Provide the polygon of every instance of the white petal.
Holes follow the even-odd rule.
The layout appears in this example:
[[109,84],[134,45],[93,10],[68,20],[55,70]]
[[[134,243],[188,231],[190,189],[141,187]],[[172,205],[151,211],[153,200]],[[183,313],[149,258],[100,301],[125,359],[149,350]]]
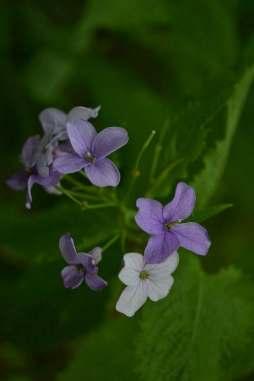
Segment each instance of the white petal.
[[134,286],[138,284],[140,279],[139,277],[140,271],[134,270],[130,268],[126,267],[125,267],[120,271],[119,276],[119,278],[125,285],[130,286]]
[[126,267],[140,272],[141,271],[143,270],[144,266],[144,256],[138,253],[128,253],[124,255],[124,262]]
[[172,253],[165,261],[159,264],[146,264],[145,268],[149,273],[149,277],[147,289],[149,298],[153,301],[157,301],[167,296],[174,282],[174,278],[170,275],[176,270],[179,262],[179,257],[177,252]]
[[153,301],[157,301],[167,296],[174,282],[174,280],[172,276],[168,274],[165,278],[165,276],[159,279],[154,280],[151,276],[148,281],[147,286],[148,297]]
[[140,281],[138,285],[136,286],[129,286],[124,289],[116,305],[116,309],[117,311],[122,313],[129,317],[131,317],[135,314],[138,309],[140,309],[147,299],[147,290],[146,283]]
[[158,275],[159,278],[162,274],[172,274],[176,269],[179,263],[179,256],[177,252],[176,251],[170,255],[164,262],[157,264],[146,264],[144,268],[146,270],[151,274]]

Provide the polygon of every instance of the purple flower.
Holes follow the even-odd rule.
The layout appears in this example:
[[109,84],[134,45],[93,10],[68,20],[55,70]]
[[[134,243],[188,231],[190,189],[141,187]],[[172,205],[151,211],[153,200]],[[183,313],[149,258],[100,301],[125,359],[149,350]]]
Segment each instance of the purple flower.
[[94,248],[91,252],[87,253],[77,253],[72,237],[68,234],[61,236],[60,240],[59,245],[61,253],[64,259],[68,265],[61,272],[62,279],[65,287],[68,288],[74,289],[78,287],[85,281],[89,288],[93,290],[99,290],[104,288],[107,286],[107,282],[97,275],[98,271],[98,264],[101,260],[102,253],[102,249],[98,247]]
[[22,150],[21,159],[25,169],[19,172],[7,180],[7,184],[13,189],[19,191],[27,189],[27,197],[26,206],[29,210],[31,208],[32,200],[32,188],[34,184],[38,184],[42,186],[45,190],[51,193],[54,192],[56,186],[59,182],[61,175],[52,168],[52,165],[49,169],[48,176],[41,176],[37,170],[36,165],[38,158],[38,151],[40,148],[41,140],[37,135],[28,139],[25,143]]
[[54,140],[63,141],[68,139],[67,130],[66,125],[68,121],[72,121],[80,119],[87,120],[91,118],[96,118],[98,115],[100,109],[100,105],[94,109],[81,106],[72,108],[68,114],[67,114],[60,110],[55,108],[48,108],[42,111],[39,115],[39,119],[41,123],[45,135],[51,136]]
[[163,207],[161,203],[155,200],[140,198],[137,201],[137,206],[139,210],[135,218],[137,224],[142,230],[151,235],[145,250],[145,258],[147,263],[161,263],[170,255],[180,247],[183,247],[200,255],[206,255],[211,243],[208,236],[207,230],[200,225],[194,222],[180,223],[185,219],[191,215],[195,205],[196,197],[194,189],[182,182],[177,185],[174,199]]
[[88,119],[97,117],[98,113],[100,109],[100,106],[94,109],[79,106],[74,108],[67,114],[55,108],[49,108],[42,111],[39,115],[39,119],[41,123],[44,132],[44,136],[41,140],[37,150],[36,168],[39,175],[45,177],[49,176],[49,166],[52,165],[55,155],[54,155],[60,143],[68,140],[67,127],[67,121],[74,121],[78,119],[88,120]]
[[97,134],[96,130],[91,123],[82,119],[75,119],[67,121],[67,131],[73,149],[73,153],[62,153],[54,162],[54,168],[61,173],[65,174],[70,173],[74,173],[84,169],[86,175],[90,182],[99,187],[114,186],[114,187],[118,185],[120,181],[120,174],[118,169],[112,161],[107,158],[108,155],[125,145],[128,141],[128,135],[126,129],[115,127],[110,127],[103,130]]

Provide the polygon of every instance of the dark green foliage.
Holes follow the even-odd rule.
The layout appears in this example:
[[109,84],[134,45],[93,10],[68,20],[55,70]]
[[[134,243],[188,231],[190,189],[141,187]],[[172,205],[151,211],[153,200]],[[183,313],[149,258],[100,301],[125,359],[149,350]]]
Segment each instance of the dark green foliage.
[[135,357],[135,348],[136,336],[138,329],[137,323],[124,318],[117,318],[102,326],[78,343],[79,347],[74,359],[69,368],[59,375],[58,381],[69,381],[79,378],[82,373],[90,381],[102,381],[106,378],[114,381],[128,381],[130,380],[135,381],[139,380],[136,370],[134,361]]
[[233,269],[224,270],[217,275],[207,275],[203,272],[195,259],[188,257],[186,253],[182,258],[182,264],[176,275],[176,282],[170,296],[156,305],[147,306],[143,315],[143,320],[141,326],[142,331],[138,348],[140,364],[140,372],[144,380],[195,380],[224,381],[239,377],[254,369],[254,364],[252,356],[253,350],[253,337],[254,329],[253,318],[253,306],[252,299],[254,291],[254,285],[249,283],[240,272]]

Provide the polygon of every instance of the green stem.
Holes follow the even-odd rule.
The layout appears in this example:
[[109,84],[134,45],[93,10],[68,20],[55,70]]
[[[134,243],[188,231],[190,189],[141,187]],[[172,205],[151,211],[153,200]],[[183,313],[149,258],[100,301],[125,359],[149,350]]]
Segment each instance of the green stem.
[[102,249],[103,253],[105,251],[110,247],[118,240],[120,235],[118,234],[116,235],[103,246]]
[[134,185],[137,179],[140,175],[140,171],[139,169],[141,160],[145,152],[149,146],[153,139],[157,131],[153,130],[143,145],[137,157],[136,162],[131,174],[131,180],[129,188],[127,194],[126,192],[126,196],[125,200],[127,200],[130,196],[132,192]]
[[83,205],[82,209],[85,210],[98,209],[105,208],[116,207],[118,206],[114,203],[100,203],[102,204],[86,205],[88,206],[84,205]]
[[58,185],[58,188],[60,192],[61,192],[74,202],[80,206],[82,207],[83,206],[82,202],[81,202],[75,197],[67,190],[60,185]]
[[153,182],[154,178],[158,165],[159,160],[163,145],[162,144],[163,141],[167,130],[169,126],[169,120],[167,119],[162,128],[159,138],[158,143],[156,144],[154,156],[151,168],[149,182],[151,184]]

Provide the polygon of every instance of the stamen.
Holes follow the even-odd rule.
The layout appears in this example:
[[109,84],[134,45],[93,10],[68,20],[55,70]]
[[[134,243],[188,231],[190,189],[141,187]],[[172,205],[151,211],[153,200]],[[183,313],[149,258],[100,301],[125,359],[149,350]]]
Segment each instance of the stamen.
[[141,280],[145,280],[149,278],[149,272],[144,270],[145,271],[141,271],[139,275],[139,276]]
[[166,229],[166,230],[170,231],[170,229],[178,222],[168,222],[170,223],[165,223],[164,225]]
[[84,156],[85,160],[86,160],[90,163],[94,163],[96,160],[96,158],[90,153],[92,152],[87,151],[89,152],[86,152]]

